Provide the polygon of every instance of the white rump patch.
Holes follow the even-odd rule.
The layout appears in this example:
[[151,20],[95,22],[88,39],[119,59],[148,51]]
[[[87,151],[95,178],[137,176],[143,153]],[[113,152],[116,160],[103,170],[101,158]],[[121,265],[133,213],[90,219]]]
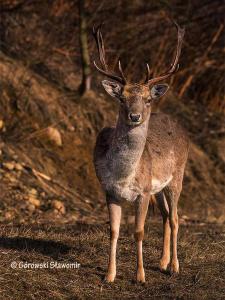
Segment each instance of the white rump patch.
[[172,180],[173,176],[172,175],[165,181],[161,181],[155,178],[152,179],[152,182],[151,195],[153,195],[161,191],[162,189],[168,185],[168,183]]

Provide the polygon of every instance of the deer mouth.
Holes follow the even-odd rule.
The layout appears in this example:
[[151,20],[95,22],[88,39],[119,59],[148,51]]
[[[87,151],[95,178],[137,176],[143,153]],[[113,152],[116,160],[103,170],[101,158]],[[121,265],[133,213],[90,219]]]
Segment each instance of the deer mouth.
[[129,126],[133,126],[134,127],[139,125],[142,124],[142,120],[138,121],[134,121],[136,122],[129,120],[128,119],[127,123]]

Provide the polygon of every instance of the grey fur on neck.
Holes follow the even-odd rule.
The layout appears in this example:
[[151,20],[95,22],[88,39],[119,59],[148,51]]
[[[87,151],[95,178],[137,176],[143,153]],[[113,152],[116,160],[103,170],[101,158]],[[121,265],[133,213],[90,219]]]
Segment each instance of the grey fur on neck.
[[149,119],[145,120],[141,125],[134,127],[129,126],[125,124],[119,115],[117,123],[112,140],[110,149],[108,152],[106,157],[108,161],[110,171],[114,173],[114,178],[118,180],[123,180],[131,175],[135,175],[134,173],[142,155],[145,145],[147,136]]

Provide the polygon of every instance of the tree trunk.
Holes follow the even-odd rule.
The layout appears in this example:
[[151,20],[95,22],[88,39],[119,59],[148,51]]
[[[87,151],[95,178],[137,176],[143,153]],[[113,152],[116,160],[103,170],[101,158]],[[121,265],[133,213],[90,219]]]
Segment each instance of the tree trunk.
[[83,94],[87,91],[91,89],[91,78],[90,61],[87,38],[86,24],[85,7],[85,0],[79,0],[79,31],[80,49],[81,53],[82,69],[82,81],[79,89],[81,94]]

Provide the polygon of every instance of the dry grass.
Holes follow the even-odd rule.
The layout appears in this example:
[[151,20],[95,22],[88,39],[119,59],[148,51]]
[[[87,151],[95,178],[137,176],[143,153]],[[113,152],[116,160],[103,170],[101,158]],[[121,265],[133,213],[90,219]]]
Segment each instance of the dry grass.
[[[147,232],[144,244],[144,253],[147,281],[145,285],[139,285],[134,282],[135,274],[135,245],[129,228],[123,226],[119,242],[118,255],[118,275],[115,283],[110,285],[102,282],[106,270],[107,260],[108,239],[107,226],[92,226],[85,224],[68,225],[57,227],[46,226],[28,227],[1,227],[0,249],[1,261],[1,276],[0,280],[1,292],[1,299],[91,299],[95,298],[100,299],[150,299],[225,299],[225,287],[224,266],[225,256],[224,249],[225,243],[223,227],[209,225],[199,226],[180,226],[179,252],[181,268],[181,275],[173,277],[167,274],[160,273],[158,269],[158,263],[162,241],[160,225],[155,219],[153,223],[147,223]],[[34,262],[48,262],[53,260],[59,262],[77,262],[81,264],[80,269],[11,269],[9,264],[13,261]]]

